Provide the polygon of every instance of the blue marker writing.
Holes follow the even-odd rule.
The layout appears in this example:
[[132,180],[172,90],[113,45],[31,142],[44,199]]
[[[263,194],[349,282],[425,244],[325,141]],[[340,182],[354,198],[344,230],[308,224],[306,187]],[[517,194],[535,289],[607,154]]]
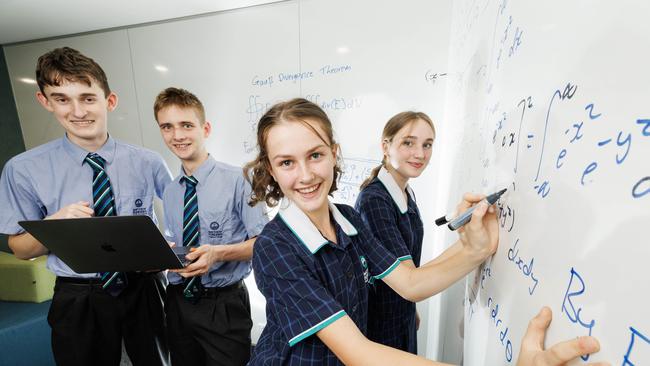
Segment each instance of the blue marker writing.
[[[449,223],[448,225],[449,229],[453,231],[456,230],[470,221],[473,212],[476,207],[476,205],[467,210],[456,218],[451,219],[452,215],[446,215],[439,218],[435,221],[436,225],[440,226],[444,224]],[[503,189],[499,191],[486,197],[485,200],[489,206],[493,204],[505,193],[507,189]]]

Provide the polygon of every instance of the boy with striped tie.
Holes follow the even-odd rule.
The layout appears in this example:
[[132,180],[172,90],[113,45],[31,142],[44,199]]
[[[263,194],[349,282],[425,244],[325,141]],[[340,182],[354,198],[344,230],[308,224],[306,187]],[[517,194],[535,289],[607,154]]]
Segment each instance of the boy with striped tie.
[[156,220],[153,210],[154,195],[161,197],[165,187],[171,180],[171,175],[165,163],[157,153],[116,140],[109,136],[107,129],[108,112],[117,108],[118,97],[109,87],[105,73],[94,60],[71,48],[65,47],[52,50],[38,58],[36,73],[39,90],[36,96],[41,105],[53,114],[65,131],[65,136],[15,156],[5,165],[0,182],[0,232],[9,235],[9,245],[17,258],[28,259],[48,254],[47,266],[57,277],[48,321],[52,329],[52,345],[55,361],[60,365],[120,365],[123,341],[133,365],[166,365],[169,359],[164,331],[164,276],[160,273],[76,273],[17,224],[22,220],[78,218],[96,216],[127,215],[147,215]]
[[268,221],[261,207],[252,208],[247,204],[251,191],[241,168],[218,162],[207,152],[205,141],[211,133],[211,124],[206,119],[203,105],[195,95],[183,89],[167,88],[156,97],[154,113],[164,141],[170,150],[180,159],[182,166],[180,174],[164,191],[164,209],[168,240],[188,249],[187,260],[194,261],[182,270],[170,271],[166,305],[167,322],[172,365],[245,365],[250,356],[250,332],[252,325],[248,295],[243,280],[251,271],[251,260],[255,238]]

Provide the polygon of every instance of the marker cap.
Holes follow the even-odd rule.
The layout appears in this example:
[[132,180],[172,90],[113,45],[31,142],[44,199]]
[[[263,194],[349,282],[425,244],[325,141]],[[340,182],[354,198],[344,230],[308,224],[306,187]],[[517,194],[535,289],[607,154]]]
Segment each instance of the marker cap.
[[444,225],[445,224],[449,222],[449,221],[446,216],[443,216],[435,220],[435,224],[438,226]]

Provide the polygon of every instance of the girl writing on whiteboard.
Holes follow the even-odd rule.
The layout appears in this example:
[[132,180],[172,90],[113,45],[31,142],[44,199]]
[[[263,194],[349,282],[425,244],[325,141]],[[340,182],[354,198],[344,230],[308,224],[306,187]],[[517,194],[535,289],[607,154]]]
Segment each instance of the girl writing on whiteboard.
[[[253,192],[250,204],[265,202],[270,206],[280,205],[278,213],[265,227],[257,239],[254,250],[253,263],[257,285],[266,298],[267,323],[255,349],[249,365],[432,365],[437,363],[370,341],[366,337],[368,286],[375,281],[384,281],[403,297],[417,301],[436,293],[466,274],[496,250],[499,237],[494,210],[489,208],[480,195],[466,194],[459,205],[461,211],[477,204],[471,222],[461,229],[457,252],[438,262],[426,264],[419,268],[409,267],[378,243],[360,217],[350,206],[332,204],[327,197],[336,189],[339,174],[339,152],[328,117],[318,106],[304,99],[294,99],[271,107],[258,124],[258,156],[244,168],[246,177],[251,179]],[[521,353],[538,359],[542,342],[534,339],[527,343],[534,345],[533,350]]]
[[[423,225],[413,192],[408,184],[409,179],[419,177],[430,161],[432,148],[435,137],[435,129],[431,120],[425,113],[406,111],[393,116],[384,127],[382,135],[382,143],[383,157],[381,165],[373,170],[369,178],[363,182],[355,206],[364,221],[384,247],[390,251],[402,264],[410,268],[420,267],[420,263],[423,235]],[[418,321],[415,303],[404,298],[384,281],[378,281],[370,286],[367,331],[368,339],[398,349],[417,354],[417,334]],[[460,242],[437,261],[455,254],[461,247]]]

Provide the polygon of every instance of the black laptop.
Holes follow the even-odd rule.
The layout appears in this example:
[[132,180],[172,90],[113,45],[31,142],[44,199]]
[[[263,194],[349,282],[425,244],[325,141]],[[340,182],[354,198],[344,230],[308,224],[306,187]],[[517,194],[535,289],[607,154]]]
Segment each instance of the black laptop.
[[182,254],[177,255],[170,247],[158,228],[148,216],[111,216],[102,217],[24,221],[18,222],[22,227],[77,273],[140,271],[175,269],[184,268],[181,262]]

